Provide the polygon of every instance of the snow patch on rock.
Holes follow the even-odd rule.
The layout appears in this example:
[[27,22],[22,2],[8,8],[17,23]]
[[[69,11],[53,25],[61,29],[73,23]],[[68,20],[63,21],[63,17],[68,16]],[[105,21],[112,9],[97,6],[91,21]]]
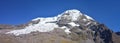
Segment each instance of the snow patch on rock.
[[86,18],[91,20],[95,20],[93,18],[87,15],[85,15]]
[[78,24],[73,23],[75,22],[69,22],[71,23],[67,23],[69,24],[73,27],[76,26],[81,26]]

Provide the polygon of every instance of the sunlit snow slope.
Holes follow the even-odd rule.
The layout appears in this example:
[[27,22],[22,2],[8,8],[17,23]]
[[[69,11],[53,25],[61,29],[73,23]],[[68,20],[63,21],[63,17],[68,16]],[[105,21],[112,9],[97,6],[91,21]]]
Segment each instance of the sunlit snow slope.
[[[64,24],[68,24],[72,26],[81,26],[73,21],[77,21],[79,19],[77,18],[82,18],[83,16],[84,15],[86,18],[81,20],[84,20],[82,21],[94,20],[94,19],[84,14],[83,14],[78,10],[74,9],[70,10],[68,10],[64,12],[57,16],[44,18],[39,17],[32,20],[33,21],[41,20],[36,24],[30,24],[30,25],[25,27],[24,29],[14,30],[11,31],[6,33],[7,34],[13,34],[17,36],[23,34],[29,34],[29,33],[38,31],[39,32],[48,32],[54,30],[54,28],[66,29],[64,30],[67,34],[72,33],[68,30],[70,30],[68,27],[64,26],[59,26],[60,22],[62,24],[63,23]],[[88,25],[91,23],[89,22],[84,25]]]

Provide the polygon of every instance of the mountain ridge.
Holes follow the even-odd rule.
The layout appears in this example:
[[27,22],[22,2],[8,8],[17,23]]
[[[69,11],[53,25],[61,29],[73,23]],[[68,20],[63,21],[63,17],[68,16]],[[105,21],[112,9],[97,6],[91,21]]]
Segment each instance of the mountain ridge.
[[[43,17],[39,17],[32,20],[28,23],[23,25],[23,26],[18,27],[22,29],[17,29],[17,27],[14,29],[12,29],[8,31],[4,32],[4,36],[5,34],[7,38],[8,36],[9,38],[9,34],[14,40],[14,38],[20,43],[48,43],[48,42],[55,43],[119,43],[118,39],[119,40],[120,40],[120,36],[119,36],[116,34],[106,26],[105,25],[98,22],[91,17],[82,13],[79,10],[74,9],[68,10],[64,12],[57,16],[44,18]],[[33,38],[33,42],[31,42],[32,40]],[[26,40],[29,39],[31,40]],[[41,40],[43,41],[38,41]],[[51,40],[52,38],[52,42]],[[1,36],[2,38],[2,35]],[[41,36],[43,37],[40,37]],[[49,38],[51,39],[48,39]],[[37,40],[38,39],[40,40]],[[58,40],[59,39],[61,40]],[[47,42],[46,41],[47,39]],[[22,41],[24,42],[21,42]]]
[[[61,23],[62,24],[63,23],[63,24],[70,24],[70,25],[79,25],[74,23],[74,21],[77,21],[79,17],[82,18],[83,15],[85,18],[83,19],[83,21],[88,21],[88,20],[95,20],[89,16],[82,14],[79,10],[73,9],[72,10],[68,10],[63,13],[57,16],[54,17],[41,18],[41,17],[36,18],[31,21],[34,21],[35,22],[35,21],[38,21],[38,24],[34,24],[32,25],[32,24],[29,24],[29,26],[25,28],[25,30],[21,30],[21,32],[18,33],[19,30],[15,30],[7,33],[13,33],[13,34],[17,34],[18,36],[19,34],[26,34],[27,32],[29,33],[31,33],[33,30],[32,30],[33,28],[37,30],[34,30],[34,31],[47,32],[47,31],[50,31],[53,30],[53,29],[58,27],[59,28],[58,24],[60,24]],[[68,32],[68,29],[64,31]],[[88,23],[86,25],[89,25],[90,23]],[[52,22],[56,22],[56,23],[52,23]],[[39,28],[39,29],[36,29],[36,28]],[[21,33],[21,32],[24,32],[24,33]],[[41,28],[43,28],[42,30]],[[41,30],[39,30],[40,28]],[[16,31],[17,33],[15,33]],[[66,19],[66,20],[63,20]],[[30,30],[31,27],[31,30]],[[87,19],[89,19],[87,20]],[[42,26],[40,27],[40,26]],[[27,30],[29,30],[27,31]],[[58,23],[59,22],[59,23]],[[58,24],[57,23],[58,23]],[[62,28],[62,27],[61,27]],[[29,31],[29,32],[28,31]]]

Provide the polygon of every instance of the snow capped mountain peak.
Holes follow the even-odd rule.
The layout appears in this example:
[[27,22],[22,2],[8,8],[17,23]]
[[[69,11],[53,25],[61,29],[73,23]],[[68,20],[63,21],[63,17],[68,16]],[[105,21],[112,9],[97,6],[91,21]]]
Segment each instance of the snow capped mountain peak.
[[[85,15],[87,19],[95,20],[93,18],[87,15],[83,14],[78,10],[76,9],[71,9],[73,10],[68,10],[57,16],[44,18],[40,17],[33,19],[32,21],[40,20],[41,21],[46,21],[44,20],[51,21],[57,21],[62,18],[64,17],[67,18],[71,19],[72,21],[76,21],[79,17],[84,15],[84,17]],[[60,17],[61,17],[61,18],[60,19]]]
[[[23,34],[29,34],[29,33],[38,31],[39,32],[48,32],[54,30],[54,28],[59,28],[65,27],[66,28],[65,31],[67,34],[72,33],[68,30],[70,30],[70,28],[66,26],[63,26],[67,24],[71,26],[71,27],[78,26],[82,26],[79,24],[83,21],[86,22],[83,24],[88,25],[92,22],[90,21],[91,22],[87,22],[90,20],[94,20],[94,19],[86,15],[82,14],[79,10],[73,9],[72,10],[68,10],[57,16],[53,17],[42,18],[40,17],[34,19],[31,21],[35,21],[39,20],[40,21],[36,24],[30,24],[30,25],[25,27],[24,29],[16,30],[11,31],[6,33],[7,34],[13,34],[17,36]],[[73,21],[75,21],[79,22],[80,19],[80,22],[80,23],[76,23]],[[60,25],[64,25],[61,27],[60,26]]]
[[71,9],[73,10],[68,10],[63,13],[80,13],[80,11],[76,9]]
[[68,10],[63,13],[63,17],[65,17],[71,19],[72,21],[76,21],[78,17],[82,15],[82,14],[79,10],[73,9],[72,10]]

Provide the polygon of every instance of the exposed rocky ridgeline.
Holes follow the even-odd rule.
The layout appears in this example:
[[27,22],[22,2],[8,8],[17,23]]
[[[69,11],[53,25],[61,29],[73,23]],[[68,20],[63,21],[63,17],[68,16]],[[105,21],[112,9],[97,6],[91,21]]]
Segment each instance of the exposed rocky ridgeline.
[[120,35],[120,32],[116,32],[117,35]]
[[[15,26],[13,27],[17,27],[16,28],[8,31],[3,34],[0,35],[0,42],[3,43],[120,43],[120,36],[116,34],[116,33],[112,31],[103,24],[100,23],[96,21],[92,18],[91,17],[81,13],[81,12],[75,9],[71,10],[68,10],[59,15],[54,17],[42,18],[41,17],[34,19],[28,23],[26,24]],[[18,29],[19,26],[20,29]]]
[[15,28],[13,25],[1,24],[0,25],[0,29],[11,29]]
[[28,23],[16,25],[6,24],[0,24],[0,29],[22,29],[29,25],[34,24],[36,24],[40,21],[38,20],[34,21],[29,21]]

